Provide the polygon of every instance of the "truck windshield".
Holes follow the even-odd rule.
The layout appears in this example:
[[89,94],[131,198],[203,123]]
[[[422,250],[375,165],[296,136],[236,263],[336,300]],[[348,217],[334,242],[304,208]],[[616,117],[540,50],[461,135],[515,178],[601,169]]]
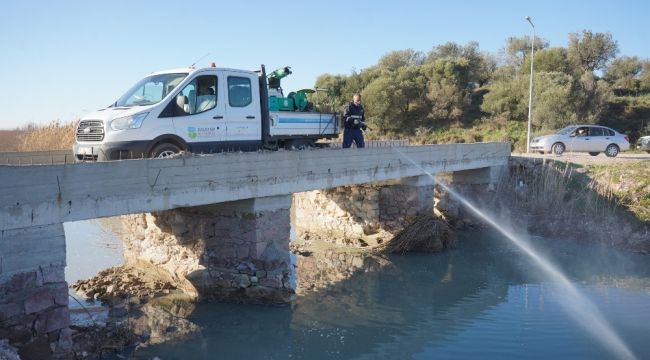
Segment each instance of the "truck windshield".
[[168,94],[189,74],[185,73],[171,73],[169,74],[161,74],[149,76],[142,79],[117,100],[113,106],[118,107],[126,107],[150,105],[160,102]]

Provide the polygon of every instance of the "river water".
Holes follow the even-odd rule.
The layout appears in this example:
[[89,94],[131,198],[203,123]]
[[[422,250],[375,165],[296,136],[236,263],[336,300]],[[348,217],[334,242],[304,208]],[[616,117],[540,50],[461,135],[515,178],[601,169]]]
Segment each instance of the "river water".
[[[215,303],[187,304],[176,302],[155,308],[149,316],[158,322],[148,320],[151,334],[150,341],[136,349],[127,349],[114,358],[149,359],[344,359],[464,359],[468,358],[495,359],[611,359],[615,356],[565,313],[561,304],[566,296],[528,261],[527,257],[495,232],[460,232],[456,248],[441,254],[405,254],[380,258],[349,254],[322,259],[320,254],[296,258],[298,293],[292,305],[284,307]],[[533,238],[536,247],[545,253],[600,311],[638,359],[650,357],[650,257],[593,245],[538,238]],[[68,243],[68,283],[76,276],[88,277],[107,266],[121,263],[118,236],[106,237],[106,226],[95,222],[65,224]],[[91,250],[75,252],[74,247],[83,243]],[[102,234],[103,240],[94,243],[91,234]]]

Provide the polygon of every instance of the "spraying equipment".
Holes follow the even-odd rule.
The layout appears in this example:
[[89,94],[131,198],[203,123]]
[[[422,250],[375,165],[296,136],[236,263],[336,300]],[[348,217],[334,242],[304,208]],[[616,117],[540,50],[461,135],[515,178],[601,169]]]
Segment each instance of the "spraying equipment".
[[307,112],[312,110],[313,104],[308,101],[307,95],[315,92],[311,89],[304,89],[294,92],[290,92],[285,98],[281,86],[281,79],[293,73],[288,65],[284,67],[277,69],[272,72],[267,76],[268,80],[269,94],[269,111],[292,111]]

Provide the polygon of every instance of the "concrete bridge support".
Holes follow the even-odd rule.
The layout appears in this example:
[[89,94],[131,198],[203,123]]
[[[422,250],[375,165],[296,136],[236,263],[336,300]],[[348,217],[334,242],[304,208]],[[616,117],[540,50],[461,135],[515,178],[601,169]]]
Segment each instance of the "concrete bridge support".
[[13,346],[17,347],[22,359],[66,358],[71,355],[72,348],[69,325],[68,289],[64,273],[66,255],[64,230],[61,223],[43,226],[5,230],[1,231],[0,246],[0,339],[8,339]]
[[302,238],[318,238],[342,245],[365,246],[374,246],[389,240],[413,219],[420,214],[433,214],[433,180],[428,176],[417,176],[402,179],[398,181],[384,182],[342,187],[294,194],[293,207],[297,237]]
[[257,303],[288,303],[295,292],[289,281],[290,271],[290,258],[289,251],[291,195],[282,195],[178,209],[154,213],[125,216],[125,222],[129,231],[125,243],[125,259],[127,263],[145,262],[156,266],[179,287],[198,298]]

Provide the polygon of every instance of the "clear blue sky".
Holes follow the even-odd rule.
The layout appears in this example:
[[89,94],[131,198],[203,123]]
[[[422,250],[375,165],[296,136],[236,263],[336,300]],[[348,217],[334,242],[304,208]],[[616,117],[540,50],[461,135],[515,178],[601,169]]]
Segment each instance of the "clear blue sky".
[[450,41],[462,44],[478,40],[481,50],[497,53],[509,36],[531,35],[531,27],[523,18],[530,14],[539,35],[555,46],[567,46],[568,33],[587,29],[597,32],[611,32],[619,45],[621,55],[650,58],[650,29],[647,17],[650,12],[650,2],[640,0],[618,1],[510,1],[492,2],[471,0],[459,1],[338,1],[165,1],[110,1],[23,0],[5,2],[0,11],[0,129],[8,129],[34,122],[41,124],[56,119],[72,121],[89,112],[108,106],[140,78],[153,71],[190,65],[209,52],[197,65],[206,67],[212,60],[220,66],[255,70],[263,62],[270,70],[287,65],[292,66],[294,74],[282,81],[286,90],[313,87],[316,77],[322,73],[345,74],[373,65],[384,54],[390,51],[410,48],[425,52],[437,45]]

